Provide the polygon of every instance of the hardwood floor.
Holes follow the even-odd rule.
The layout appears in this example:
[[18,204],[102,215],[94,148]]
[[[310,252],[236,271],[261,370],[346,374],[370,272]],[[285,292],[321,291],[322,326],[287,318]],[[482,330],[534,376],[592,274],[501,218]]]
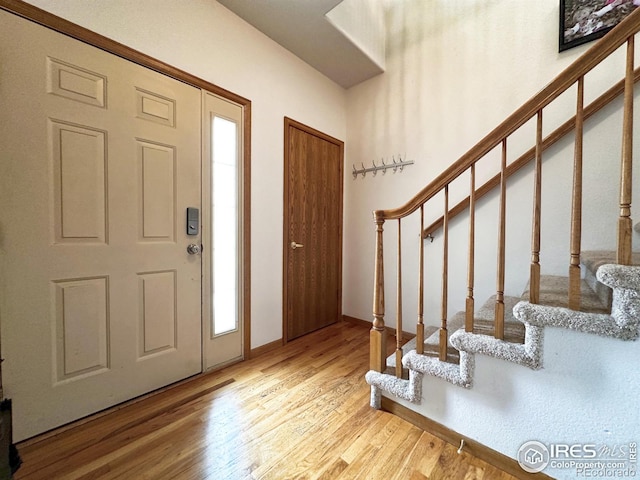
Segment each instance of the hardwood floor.
[[368,330],[362,326],[340,323],[299,339],[260,357],[190,381],[46,439],[18,446],[24,462],[15,479],[191,479],[195,480],[292,479],[345,479],[358,478],[371,480],[408,479],[512,480],[511,476],[465,453],[458,455],[454,447],[395,416],[369,408],[369,388],[363,378],[368,366]]

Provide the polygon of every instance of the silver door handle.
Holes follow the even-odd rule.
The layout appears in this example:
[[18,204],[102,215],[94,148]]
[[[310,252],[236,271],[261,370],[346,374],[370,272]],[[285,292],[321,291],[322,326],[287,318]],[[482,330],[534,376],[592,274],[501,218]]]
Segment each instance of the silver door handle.
[[201,248],[199,245],[195,244],[189,244],[187,247],[187,252],[191,255],[196,255],[200,253],[201,252]]
[[303,246],[305,245],[294,242],[291,242],[290,247],[291,245],[291,249],[296,250],[294,249],[305,247]]

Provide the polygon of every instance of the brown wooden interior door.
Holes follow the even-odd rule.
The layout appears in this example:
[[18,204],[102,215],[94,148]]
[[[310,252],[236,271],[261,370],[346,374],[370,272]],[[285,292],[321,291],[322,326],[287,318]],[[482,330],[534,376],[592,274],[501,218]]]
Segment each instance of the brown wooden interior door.
[[343,168],[343,142],[289,119],[285,117],[284,244],[284,323],[285,340],[288,341],[338,321],[341,315]]

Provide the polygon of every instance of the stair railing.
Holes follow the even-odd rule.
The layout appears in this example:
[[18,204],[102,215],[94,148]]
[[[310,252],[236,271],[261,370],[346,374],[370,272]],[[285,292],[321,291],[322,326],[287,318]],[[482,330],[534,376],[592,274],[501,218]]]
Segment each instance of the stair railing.
[[[420,230],[418,295],[418,316],[416,332],[416,351],[423,354],[424,340],[424,205],[442,191],[444,198],[444,214],[442,218],[443,240],[442,302],[440,319],[438,358],[442,361],[447,361],[448,339],[447,325],[448,281],[449,185],[465,172],[470,171],[471,184],[468,202],[470,219],[467,291],[465,325],[466,331],[474,331],[475,204],[477,199],[475,187],[475,164],[496,147],[501,146],[500,201],[494,337],[504,339],[504,294],[506,207],[506,181],[511,169],[507,167],[508,138],[533,117],[537,118],[534,177],[534,203],[530,276],[530,301],[538,302],[540,291],[540,222],[542,151],[556,141],[553,133],[543,141],[542,136],[543,109],[576,83],[578,85],[576,115],[557,130],[575,129],[575,136],[569,278],[569,307],[576,309],[580,307],[580,251],[582,216],[582,156],[584,119],[591,115],[592,106],[611,96],[617,86],[609,90],[588,108],[584,109],[584,76],[626,42],[627,48],[624,89],[623,126],[620,195],[620,210],[617,233],[617,263],[630,265],[632,228],[631,211],[633,108],[633,91],[638,75],[634,70],[634,36],[640,29],[640,9],[637,9],[537,94],[523,105],[403,206],[395,209],[374,211],[376,234],[373,304],[373,324],[370,334],[370,368],[383,373],[386,369],[386,333],[385,324],[383,232],[385,220],[397,219],[400,233],[402,219],[420,210]],[[400,306],[396,336],[396,376],[401,377],[402,335],[402,311]],[[398,239],[398,276],[401,276],[401,243]],[[401,279],[398,279],[397,306],[402,304]]]
[[[509,178],[528,164],[568,134],[574,131],[576,120],[575,115],[545,137],[537,141],[535,145],[509,164],[507,168],[507,178]],[[624,78],[583,109],[585,122],[609,104],[624,92],[625,84]],[[474,191],[475,199],[479,200],[499,185],[500,179],[500,172]],[[451,220],[469,208],[471,196],[465,198],[449,210],[449,219]],[[442,215],[426,227],[423,232],[423,239],[431,238],[442,226],[444,217]],[[640,68],[636,68],[634,72],[634,83],[640,82]],[[541,122],[541,112],[537,121]],[[539,127],[542,133],[542,126],[540,122]]]

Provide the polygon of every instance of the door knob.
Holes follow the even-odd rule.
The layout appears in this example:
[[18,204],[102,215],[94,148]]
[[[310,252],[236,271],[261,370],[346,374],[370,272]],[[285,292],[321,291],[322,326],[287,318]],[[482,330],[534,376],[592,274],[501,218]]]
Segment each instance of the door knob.
[[195,244],[189,244],[187,247],[187,252],[191,255],[196,255],[200,253],[201,251],[201,249],[199,245]]
[[302,244],[297,243],[292,241],[290,245],[291,247],[291,249],[295,250],[295,249],[304,247],[304,245]]

